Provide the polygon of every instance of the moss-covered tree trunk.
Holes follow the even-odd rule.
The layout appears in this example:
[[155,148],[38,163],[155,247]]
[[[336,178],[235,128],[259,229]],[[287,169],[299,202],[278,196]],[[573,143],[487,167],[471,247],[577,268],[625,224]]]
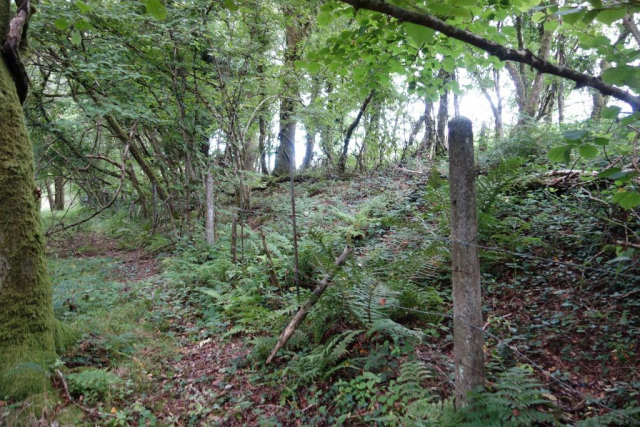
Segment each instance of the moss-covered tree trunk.
[[[55,324],[52,307],[52,291],[46,271],[43,235],[41,229],[34,171],[33,155],[15,82],[5,60],[0,59],[0,400],[5,397],[20,398],[33,393],[42,392],[47,386],[46,367],[56,358],[55,343]],[[9,0],[0,0],[0,46],[4,45],[9,21]]]

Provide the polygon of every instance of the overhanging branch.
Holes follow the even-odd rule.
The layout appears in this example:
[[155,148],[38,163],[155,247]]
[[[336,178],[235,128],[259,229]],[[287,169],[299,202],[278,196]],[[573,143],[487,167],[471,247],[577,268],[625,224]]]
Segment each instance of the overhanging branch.
[[636,111],[640,111],[640,97],[636,96],[629,92],[604,82],[600,78],[585,74],[564,66],[554,64],[535,55],[528,50],[515,50],[479,36],[469,31],[455,27],[429,14],[411,11],[388,3],[383,0],[340,0],[358,9],[365,9],[382,13],[404,22],[408,22],[430,28],[445,35],[476,47],[504,61],[512,61],[528,65],[542,73],[554,75],[574,81],[577,87],[591,87],[606,95],[614,97],[627,103]]

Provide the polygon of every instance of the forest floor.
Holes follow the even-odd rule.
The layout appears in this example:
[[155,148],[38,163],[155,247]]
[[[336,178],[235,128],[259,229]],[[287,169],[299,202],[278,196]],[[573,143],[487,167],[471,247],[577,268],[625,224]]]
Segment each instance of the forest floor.
[[[375,405],[360,403],[347,406],[335,385],[358,379],[344,369],[317,376],[313,383],[290,380],[303,375],[286,366],[297,361],[296,348],[290,348],[268,369],[255,349],[279,332],[292,313],[286,308],[275,321],[262,311],[250,312],[246,307],[264,310],[264,300],[241,297],[227,313],[218,311],[198,289],[200,282],[213,286],[219,266],[194,243],[191,249],[160,245],[151,249],[147,244],[96,228],[50,238],[48,252],[56,316],[80,332],[81,338],[62,354],[52,380],[59,396],[50,396],[49,410],[36,416],[31,413],[32,402],[0,402],[0,425],[284,425],[331,425],[339,421],[348,425],[377,425],[369,416],[384,407],[380,398],[392,389],[376,389],[367,396]],[[607,273],[605,260],[591,273],[571,265],[582,265],[598,256],[617,256],[587,235],[604,232],[605,222],[580,220],[591,205],[578,207],[541,191],[533,197],[515,197],[491,215],[501,222],[492,226],[490,244],[517,255],[482,252],[487,339],[486,350],[489,372],[518,364],[529,366],[533,375],[545,388],[544,398],[562,410],[564,423],[608,412],[607,407],[623,408],[640,396],[640,353],[637,324],[638,300],[624,288],[625,278]],[[357,246],[352,266],[383,271],[377,276],[400,282],[399,274],[430,295],[429,304],[399,297],[404,307],[445,312],[451,308],[448,272],[423,271],[438,257],[415,227],[427,223],[433,233],[441,233],[435,218],[439,214],[438,197],[426,184],[429,176],[398,171],[351,182],[300,184],[298,207],[304,233],[346,235]],[[365,361],[358,371],[392,372],[409,358],[417,358],[435,373],[421,385],[444,399],[451,395],[452,355],[451,323],[444,317],[418,316],[398,308],[393,319],[406,327],[427,332],[421,343],[407,347],[384,339],[381,334],[359,334],[342,360]],[[272,225],[271,242],[288,231],[286,185],[262,193],[247,220],[246,277],[269,277],[254,275],[249,241],[265,223]],[[343,315],[328,326],[326,320],[312,318],[309,322],[323,326],[318,341],[360,327],[356,315]],[[336,285],[325,298],[348,301],[349,297]],[[287,261],[278,265],[285,286],[292,287]],[[289,242],[274,247],[274,258],[282,258]],[[301,282],[305,289],[313,286],[308,268]],[[609,240],[618,238],[619,230],[607,230]],[[518,250],[541,258],[518,258]],[[637,274],[637,265],[633,265],[622,273]],[[227,264],[222,277],[232,276]],[[246,321],[241,316],[254,316],[257,320]],[[252,286],[246,281],[237,290]],[[391,410],[404,410],[397,404]]]

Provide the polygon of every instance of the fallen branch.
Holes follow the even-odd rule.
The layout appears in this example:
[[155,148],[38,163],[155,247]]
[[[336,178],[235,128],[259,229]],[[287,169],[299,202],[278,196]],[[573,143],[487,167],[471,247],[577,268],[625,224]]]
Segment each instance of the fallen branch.
[[[330,273],[326,273],[321,282],[314,291],[311,298],[302,305],[296,315],[291,320],[280,336],[275,346],[267,360],[266,364],[270,363],[276,355],[279,350],[285,345],[299,325],[304,321],[310,310],[317,302],[328,286],[334,274]],[[343,266],[353,249],[351,246],[347,246],[339,257],[335,261],[334,266]]]

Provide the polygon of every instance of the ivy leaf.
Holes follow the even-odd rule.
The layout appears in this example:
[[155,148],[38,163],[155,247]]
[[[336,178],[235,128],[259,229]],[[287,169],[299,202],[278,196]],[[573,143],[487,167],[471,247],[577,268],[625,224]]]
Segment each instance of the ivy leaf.
[[67,29],[70,25],[70,23],[64,18],[59,18],[54,21],[54,26],[58,29],[63,31]]
[[567,161],[567,153],[570,153],[570,147],[568,146],[563,146],[561,147],[556,147],[550,150],[548,154],[548,157],[550,161],[555,162],[560,162]]
[[413,41],[415,43],[414,46],[419,47],[424,44],[429,43],[434,39],[435,31],[429,28],[415,24],[407,23],[405,26],[405,31],[408,37],[410,37]]
[[71,40],[72,44],[76,46],[80,46],[82,42],[82,36],[81,32],[76,30],[72,34]]
[[144,3],[148,13],[152,15],[156,19],[161,21],[165,19],[167,15],[167,11],[165,7],[160,0],[146,0]]
[[613,119],[617,118],[619,113],[620,113],[621,109],[619,106],[608,106],[604,108],[603,109],[601,113],[602,118],[607,119]]
[[596,157],[598,153],[597,147],[596,147],[592,145],[584,145],[579,147],[578,151],[579,151],[580,155],[588,159],[592,159]]

